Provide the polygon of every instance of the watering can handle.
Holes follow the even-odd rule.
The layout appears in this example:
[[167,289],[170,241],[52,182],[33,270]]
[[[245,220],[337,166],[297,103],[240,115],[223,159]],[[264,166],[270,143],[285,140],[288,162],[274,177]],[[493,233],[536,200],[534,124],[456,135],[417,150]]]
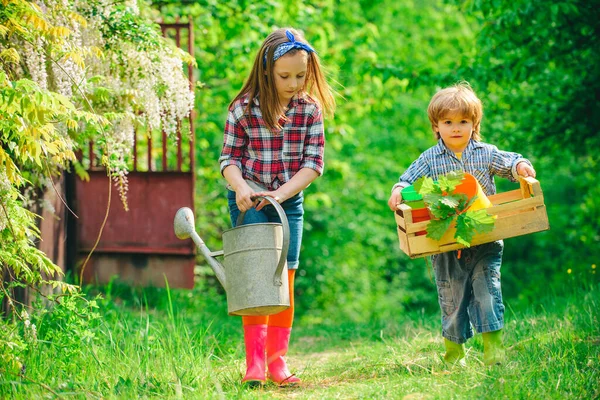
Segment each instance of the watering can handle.
[[[290,237],[288,220],[284,210],[280,204],[273,198],[268,196],[259,196],[257,197],[252,197],[252,200],[261,199],[261,198],[269,201],[276,210],[280,218],[282,224],[283,238],[282,249],[278,265],[275,272],[274,279],[274,285],[278,286],[282,286],[281,276],[287,260],[287,256],[289,247]],[[237,219],[236,226],[242,225],[246,212],[241,212]]]

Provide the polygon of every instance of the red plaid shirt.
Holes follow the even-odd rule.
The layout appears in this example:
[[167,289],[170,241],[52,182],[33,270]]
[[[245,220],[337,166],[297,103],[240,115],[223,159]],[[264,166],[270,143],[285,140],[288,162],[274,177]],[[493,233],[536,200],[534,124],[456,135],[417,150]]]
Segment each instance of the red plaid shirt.
[[288,181],[302,168],[312,168],[321,176],[323,169],[324,135],[322,112],[316,102],[307,95],[296,95],[292,100],[286,113],[287,121],[282,118],[278,122],[283,128],[275,134],[267,128],[256,97],[249,116],[244,113],[249,100],[244,97],[235,102],[230,108],[225,128],[223,148],[219,159],[221,174],[228,165],[236,165],[242,172],[243,177],[259,184],[270,190],[275,190]]

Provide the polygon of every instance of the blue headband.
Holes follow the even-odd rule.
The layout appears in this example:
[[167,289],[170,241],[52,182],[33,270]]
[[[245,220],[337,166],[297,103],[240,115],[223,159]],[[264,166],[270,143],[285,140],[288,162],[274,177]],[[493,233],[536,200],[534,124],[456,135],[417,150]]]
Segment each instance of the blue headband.
[[[300,42],[296,41],[294,35],[288,30],[286,30],[286,35],[289,40],[290,41],[282,43],[275,49],[273,57],[273,62],[277,61],[281,57],[293,49],[301,49],[306,51],[309,53],[317,53],[314,49],[307,44]],[[266,66],[266,62],[267,52],[265,52],[264,62]]]

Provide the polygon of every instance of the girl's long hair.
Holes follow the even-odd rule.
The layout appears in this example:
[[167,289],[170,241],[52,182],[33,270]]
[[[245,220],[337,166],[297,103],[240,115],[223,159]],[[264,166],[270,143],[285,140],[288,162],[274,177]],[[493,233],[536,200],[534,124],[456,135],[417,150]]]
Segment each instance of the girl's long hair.
[[[294,36],[296,41],[308,44],[304,36],[293,28],[281,28],[270,34],[263,43],[254,61],[254,65],[246,82],[240,91],[231,103],[230,107],[238,100],[244,96],[248,96],[248,103],[245,113],[250,116],[254,98],[259,98],[259,104],[263,118],[268,128],[274,131],[279,131],[281,127],[278,122],[280,114],[280,107],[277,90],[274,84],[274,64],[273,57],[275,49],[281,44],[289,41],[285,33],[288,29]],[[332,116],[335,110],[335,101],[332,90],[326,80],[318,56],[315,52],[308,53],[307,72],[304,87],[299,91],[306,93],[318,103],[327,116]],[[292,55],[299,51],[305,51],[300,49],[292,49],[287,54]]]

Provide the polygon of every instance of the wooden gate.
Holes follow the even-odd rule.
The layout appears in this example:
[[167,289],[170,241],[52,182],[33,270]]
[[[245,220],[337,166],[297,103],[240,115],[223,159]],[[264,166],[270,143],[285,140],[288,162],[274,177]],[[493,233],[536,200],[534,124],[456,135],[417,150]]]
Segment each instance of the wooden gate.
[[[105,170],[98,165],[92,143],[84,156],[89,164],[90,181],[86,182],[75,178],[69,198],[77,218],[71,217],[69,250],[68,258],[75,262],[78,272],[92,250],[94,250],[83,271],[83,283],[105,283],[116,276],[118,280],[141,286],[164,286],[166,278],[170,287],[192,288],[194,283],[195,249],[191,240],[182,241],[176,238],[173,232],[173,217],[180,207],[194,208],[194,132],[193,111],[190,117],[178,124],[176,137],[167,136],[165,132],[135,132],[132,165],[128,177],[127,201],[130,210],[126,212],[113,185],[109,214],[99,240],[99,234],[104,221],[108,200],[110,183]],[[174,36],[177,46],[182,47],[182,31],[187,30],[185,40],[188,52],[193,55],[193,27],[191,22],[185,23],[160,24],[164,35]],[[192,65],[187,69],[191,90],[194,86]]]

